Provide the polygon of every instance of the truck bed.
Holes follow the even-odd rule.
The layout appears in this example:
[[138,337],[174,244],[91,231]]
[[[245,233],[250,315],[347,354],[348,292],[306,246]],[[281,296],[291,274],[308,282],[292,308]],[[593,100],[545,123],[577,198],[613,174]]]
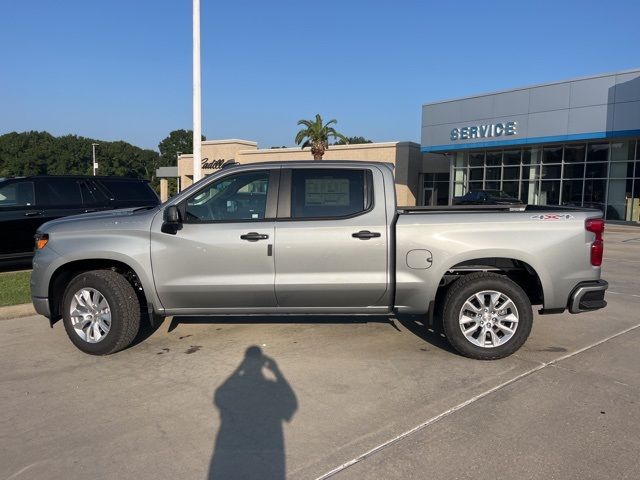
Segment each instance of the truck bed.
[[556,205],[531,205],[512,204],[508,205],[468,205],[412,206],[397,206],[397,214],[428,213],[474,213],[472,212],[485,213],[514,212],[556,212],[560,211],[577,212],[600,212],[600,210],[581,207],[577,207]]

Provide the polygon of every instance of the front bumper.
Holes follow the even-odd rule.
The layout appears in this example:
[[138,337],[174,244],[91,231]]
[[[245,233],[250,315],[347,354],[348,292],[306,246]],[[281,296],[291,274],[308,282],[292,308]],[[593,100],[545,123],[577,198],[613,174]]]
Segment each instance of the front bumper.
[[608,288],[608,283],[604,280],[598,280],[596,281],[592,281],[582,282],[577,285],[572,292],[569,298],[568,306],[570,313],[578,313],[600,309],[606,307],[607,303],[604,299],[606,289]]
[[48,299],[47,297],[40,297],[32,296],[32,302],[35,309],[37,313],[46,317],[49,318],[51,317],[50,309]]

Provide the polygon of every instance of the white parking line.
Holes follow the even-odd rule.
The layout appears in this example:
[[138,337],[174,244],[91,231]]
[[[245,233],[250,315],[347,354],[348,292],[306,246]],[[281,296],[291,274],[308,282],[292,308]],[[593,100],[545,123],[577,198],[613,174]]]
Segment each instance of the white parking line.
[[640,324],[637,324],[573,352],[559,357],[548,362],[544,362],[524,372],[453,407],[437,415],[369,450],[360,455],[317,477],[316,480],[324,480],[360,462],[368,457],[405,438],[427,427],[477,401],[540,370],[593,348],[612,339],[636,329],[640,327]]
[[607,294],[621,295],[625,295],[635,297],[640,298],[640,295],[636,294],[632,294],[628,293],[611,291],[612,290],[607,290]]
[[640,260],[621,259],[605,257],[602,259],[608,262],[609,261],[619,262],[630,263],[640,263]]

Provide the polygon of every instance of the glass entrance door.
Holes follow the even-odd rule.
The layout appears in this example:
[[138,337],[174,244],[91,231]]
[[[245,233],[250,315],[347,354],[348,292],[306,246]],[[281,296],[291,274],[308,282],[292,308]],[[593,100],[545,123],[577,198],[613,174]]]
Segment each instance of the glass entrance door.
[[435,201],[434,190],[433,188],[424,188],[423,191],[423,205],[426,206],[430,206],[435,205]]

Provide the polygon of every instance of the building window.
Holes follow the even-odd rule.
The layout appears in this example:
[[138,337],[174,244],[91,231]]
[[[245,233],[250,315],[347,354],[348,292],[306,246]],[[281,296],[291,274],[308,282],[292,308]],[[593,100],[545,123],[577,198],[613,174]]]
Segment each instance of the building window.
[[585,178],[607,178],[607,171],[608,163],[586,163]]
[[542,158],[543,163],[561,163],[562,159],[563,147],[561,146],[552,146],[548,147],[544,147],[543,152],[543,160]]
[[503,161],[504,165],[520,165],[522,153],[520,149],[516,150],[508,150],[504,151],[503,156]]
[[541,183],[540,192],[539,204],[544,205],[558,205],[560,201],[560,180],[556,180],[548,181],[543,180]]
[[559,165],[542,165],[542,179],[560,179],[561,177],[562,165],[558,164]]
[[622,140],[528,146],[521,148],[511,148],[503,150],[482,150],[463,152],[455,152],[453,170],[454,179],[452,196],[460,196],[474,190],[499,189],[530,204],[582,206],[601,209],[608,220],[640,221],[640,143],[635,139]]
[[505,166],[503,170],[503,180],[519,180],[520,178],[520,167],[510,167],[512,166],[507,167]]
[[490,152],[486,152],[486,165],[489,166],[497,166],[501,165],[502,157],[502,152],[500,151],[494,151]]
[[584,162],[585,160],[586,144],[576,144],[574,145],[569,145],[565,146],[564,155],[564,163],[571,163]]
[[585,163],[572,163],[564,165],[564,178],[578,178],[582,179],[584,177]]
[[576,180],[567,180],[563,181],[562,190],[562,205],[573,206],[578,206],[578,207],[582,205],[583,179]]
[[541,151],[539,147],[530,147],[523,150],[522,161],[523,164],[536,164],[540,163]]
[[472,167],[480,166],[484,166],[484,152],[479,153],[477,152],[473,152],[469,154],[469,166]]
[[605,143],[593,143],[588,145],[587,152],[587,162],[606,162],[608,159],[609,142]]
[[514,198],[518,198],[519,196],[519,182],[515,181],[506,181],[502,183],[502,190],[510,196]]
[[[448,205],[449,201],[449,173],[425,173],[423,177],[423,181],[422,204],[427,206],[440,205]],[[463,183],[456,183],[454,187],[454,196],[460,196],[465,194],[456,192],[463,190]],[[456,169],[456,174],[462,171],[462,169]]]

